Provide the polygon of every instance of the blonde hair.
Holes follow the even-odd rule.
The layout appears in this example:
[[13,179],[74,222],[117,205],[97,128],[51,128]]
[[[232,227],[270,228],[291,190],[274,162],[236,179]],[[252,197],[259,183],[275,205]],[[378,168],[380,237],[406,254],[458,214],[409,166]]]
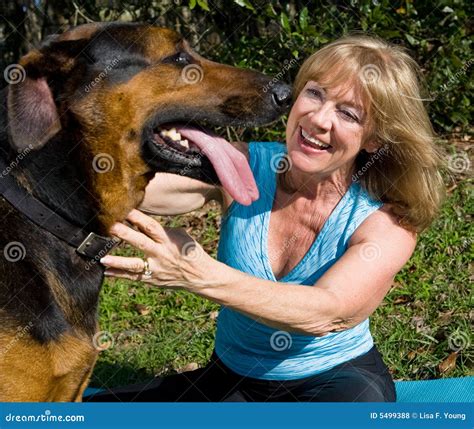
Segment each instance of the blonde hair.
[[368,130],[364,138],[375,140],[379,147],[377,152],[370,154],[363,150],[357,156],[354,176],[372,197],[390,205],[394,214],[398,217],[401,225],[408,229],[420,231],[428,227],[437,215],[444,196],[444,186],[440,172],[441,158],[434,144],[434,133],[421,95],[422,89],[421,73],[417,64],[403,49],[376,38],[360,35],[343,37],[325,46],[309,57],[299,70],[294,87],[294,97],[298,96],[308,80],[316,81],[323,86],[334,87],[354,82],[367,111]]

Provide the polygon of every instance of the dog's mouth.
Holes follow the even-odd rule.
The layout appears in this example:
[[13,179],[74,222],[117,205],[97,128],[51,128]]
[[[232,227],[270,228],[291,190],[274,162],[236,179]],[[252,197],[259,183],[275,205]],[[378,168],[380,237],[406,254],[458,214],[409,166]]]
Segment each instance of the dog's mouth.
[[153,135],[154,143],[158,146],[162,146],[168,150],[175,153],[175,155],[179,157],[184,156],[190,159],[197,157],[202,157],[203,153],[197,144],[181,135],[181,133],[176,129],[180,126],[176,124],[163,125],[165,126],[155,128],[153,131]]
[[174,122],[159,125],[149,129],[145,134],[144,157],[146,161],[156,172],[168,172],[194,178],[209,183],[222,185],[237,202],[247,205],[258,199],[259,195],[252,172],[247,162],[239,151],[223,138],[218,136],[217,133],[201,126],[184,124]]

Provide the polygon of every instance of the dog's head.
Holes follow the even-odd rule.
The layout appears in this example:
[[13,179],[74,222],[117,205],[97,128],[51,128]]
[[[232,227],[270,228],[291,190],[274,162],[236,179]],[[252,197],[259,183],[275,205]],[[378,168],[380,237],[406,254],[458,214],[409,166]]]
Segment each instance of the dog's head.
[[169,128],[191,123],[195,126],[252,126],[271,122],[288,110],[290,102],[289,86],[274,82],[262,74],[209,61],[194,52],[180,35],[173,31],[144,24],[113,24],[90,24],[78,27],[58,36],[54,36],[39,49],[31,52],[21,59],[20,63],[26,74],[23,81],[9,86],[8,102],[10,143],[19,151],[27,147],[39,149],[61,134],[75,140],[80,147],[81,162],[90,167],[84,169],[88,186],[99,202],[102,219],[106,225],[121,218],[141,201],[146,184],[156,172],[171,172],[218,184],[217,174],[209,158],[204,155],[198,142],[187,142],[166,132]]

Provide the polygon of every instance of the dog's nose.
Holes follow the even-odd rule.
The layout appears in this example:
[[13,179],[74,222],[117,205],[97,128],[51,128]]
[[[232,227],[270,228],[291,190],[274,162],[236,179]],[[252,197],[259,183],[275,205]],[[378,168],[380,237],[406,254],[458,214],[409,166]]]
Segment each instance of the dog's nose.
[[291,99],[291,86],[281,83],[276,83],[272,88],[272,99],[275,104],[280,108],[285,109],[290,107]]

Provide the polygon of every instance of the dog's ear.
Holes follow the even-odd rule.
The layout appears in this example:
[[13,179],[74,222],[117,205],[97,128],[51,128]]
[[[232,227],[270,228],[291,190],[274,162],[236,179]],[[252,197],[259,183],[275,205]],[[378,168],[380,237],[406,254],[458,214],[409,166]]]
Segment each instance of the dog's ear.
[[34,149],[40,148],[61,129],[61,124],[58,111],[52,91],[48,83],[49,76],[57,81],[62,80],[77,63],[77,58],[87,44],[87,40],[83,39],[59,40],[58,35],[49,38],[45,46],[39,50],[33,51],[24,56],[12,70],[15,74],[15,78],[11,80],[8,89],[8,124],[11,144],[16,150],[21,151],[27,148]]
[[52,137],[61,129],[61,125],[57,108],[54,101],[51,89],[49,87],[45,77],[34,78],[26,76],[22,82],[11,84],[8,89],[8,125],[11,145],[18,151],[22,151],[29,147],[31,149],[39,149]]

